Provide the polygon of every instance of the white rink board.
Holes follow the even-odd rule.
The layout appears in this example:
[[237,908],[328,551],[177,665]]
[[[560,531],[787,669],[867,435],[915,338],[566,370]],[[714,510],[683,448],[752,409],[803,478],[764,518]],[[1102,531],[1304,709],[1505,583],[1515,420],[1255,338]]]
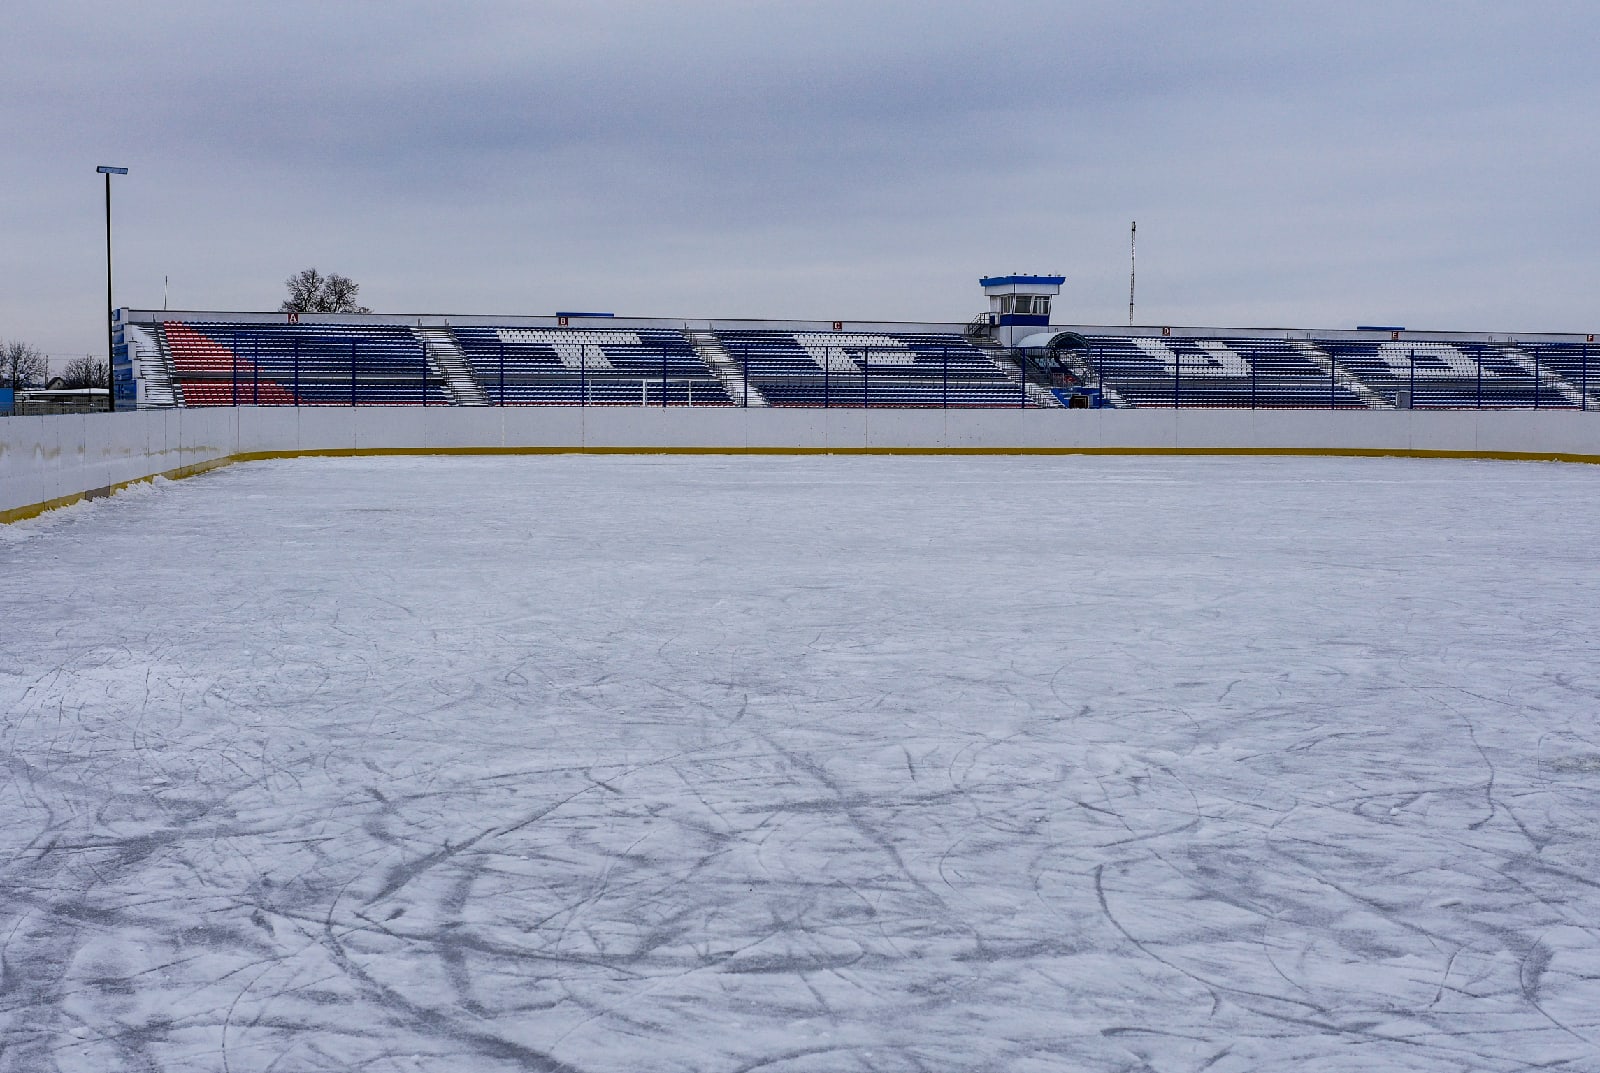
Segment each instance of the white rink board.
[[1600,467],[1555,464],[1328,458],[565,457],[310,459],[241,464],[0,527],[0,723],[8,774],[0,788],[0,921],[5,971],[0,1070],[727,1071],[1510,1070],[1600,1068],[1600,728],[1600,569]]
[[400,451],[875,452],[1229,451],[1495,455],[1600,461],[1600,411],[1346,411],[967,409],[953,410],[597,407],[412,407],[251,407],[154,411],[71,417],[17,418],[0,421],[0,520],[160,474],[173,477],[181,468],[222,464],[238,456]]

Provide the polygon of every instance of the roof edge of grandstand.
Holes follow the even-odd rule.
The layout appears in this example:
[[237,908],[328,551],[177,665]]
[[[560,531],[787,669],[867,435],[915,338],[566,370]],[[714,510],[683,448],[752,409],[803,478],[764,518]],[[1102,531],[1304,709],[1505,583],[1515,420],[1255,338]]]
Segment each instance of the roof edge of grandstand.
[[[428,327],[562,328],[572,330],[626,330],[647,329],[682,331],[752,330],[867,333],[917,331],[960,334],[968,327],[967,321],[816,320],[744,318],[588,317],[568,315],[508,315],[299,313],[291,323],[334,326],[386,325]],[[1132,338],[1184,338],[1410,340],[1498,342],[1546,340],[1595,341],[1592,333],[1538,331],[1471,331],[1385,328],[1332,329],[1224,327],[1220,326],[1052,324],[1036,335],[1075,334]],[[215,310],[160,310],[126,307],[119,311],[125,322],[137,325],[169,322],[279,324],[290,322],[284,312],[250,312]]]
[[686,318],[552,315],[356,314],[300,313],[291,322],[283,312],[270,313],[226,311],[124,309],[127,322],[136,325],[174,322],[207,323],[286,324],[340,326],[535,328],[606,331],[649,329],[675,331],[764,330],[818,332],[901,332],[923,330],[960,334],[968,322],[779,320],[747,318]]

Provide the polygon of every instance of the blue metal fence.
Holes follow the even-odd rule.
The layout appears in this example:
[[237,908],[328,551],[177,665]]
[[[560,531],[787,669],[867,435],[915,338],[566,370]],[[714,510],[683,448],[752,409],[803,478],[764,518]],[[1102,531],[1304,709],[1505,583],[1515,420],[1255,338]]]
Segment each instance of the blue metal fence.
[[1005,352],[998,361],[975,348],[826,347],[818,360],[789,353],[775,354],[747,346],[730,348],[742,385],[742,398],[755,398],[776,407],[841,408],[1022,408],[1061,405],[1048,390],[1050,384],[1025,372],[1029,358],[1021,353]]
[[1029,408],[1071,406],[1079,393],[1118,407],[1295,409],[1589,409],[1600,404],[1590,345],[1558,343],[1499,347],[1421,342],[1407,348],[1361,341],[1328,341],[1296,350],[1285,340],[1266,340],[1259,351],[1226,348],[1211,340],[1181,340],[1158,349],[1123,338],[1070,350],[1030,351],[969,347],[830,347],[820,352],[729,345],[723,364],[707,363],[702,374],[673,347],[632,354],[625,369],[581,355],[572,365],[501,346],[470,358],[458,355],[449,369],[425,343],[374,342],[334,335],[236,332],[225,362],[178,370],[187,405],[523,405],[752,406],[839,408]]
[[1319,351],[1292,353],[1228,353],[1226,363],[1204,355],[1189,355],[1175,348],[1157,358],[1119,344],[1059,352],[1032,352],[1031,360],[1061,382],[1098,388],[1117,406],[1176,408],[1408,409],[1531,409],[1586,410],[1600,406],[1590,387],[1600,388],[1591,366],[1591,346],[1580,344],[1523,345],[1515,354],[1488,348],[1448,347],[1428,343],[1382,351],[1374,344],[1340,344],[1336,356]]
[[495,405],[773,406],[839,408],[975,407],[1018,408],[1060,405],[1042,377],[1024,375],[1030,359],[1017,353],[998,362],[973,349],[835,348],[805,369],[769,366],[747,348],[729,355],[732,364],[719,370],[708,367],[701,376],[685,375],[680,352],[665,347],[621,370],[581,358],[571,366],[539,363],[502,345],[469,361],[452,378],[424,344],[398,349],[391,341],[378,345],[343,336],[236,333],[229,334],[228,359],[202,369],[180,368],[178,378],[186,405],[436,405],[472,401]]

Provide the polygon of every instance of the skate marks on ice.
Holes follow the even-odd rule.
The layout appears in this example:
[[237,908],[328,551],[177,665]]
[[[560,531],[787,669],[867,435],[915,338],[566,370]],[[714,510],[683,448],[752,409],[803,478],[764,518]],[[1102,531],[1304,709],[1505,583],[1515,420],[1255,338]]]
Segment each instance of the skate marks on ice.
[[1,596],[0,787],[0,1070],[928,1070],[1585,1069],[1600,1063],[1597,852],[1596,571],[1569,536],[1596,528],[1590,469],[1366,460],[410,459],[253,464],[13,530],[0,556],[27,566]]

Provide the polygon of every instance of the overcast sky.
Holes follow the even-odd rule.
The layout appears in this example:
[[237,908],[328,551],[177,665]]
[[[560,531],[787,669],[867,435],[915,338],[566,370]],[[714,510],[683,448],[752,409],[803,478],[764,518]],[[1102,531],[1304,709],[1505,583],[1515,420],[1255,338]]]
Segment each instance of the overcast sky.
[[905,2],[605,2],[143,4],[15,1],[0,13],[0,332],[63,356],[104,350],[103,162],[132,168],[114,183],[117,304],[159,308],[167,275],[173,309],[275,309],[287,276],[307,265],[352,276],[376,312],[541,314],[585,308],[638,316],[965,320],[984,308],[977,277],[1015,271],[1065,273],[1058,323],[1126,323],[1129,221],[1139,220],[1138,320],[1149,324],[1339,328],[1371,323],[1483,331],[1595,331],[1599,325],[1600,5],[1590,0],[1293,3],[1280,0]]

